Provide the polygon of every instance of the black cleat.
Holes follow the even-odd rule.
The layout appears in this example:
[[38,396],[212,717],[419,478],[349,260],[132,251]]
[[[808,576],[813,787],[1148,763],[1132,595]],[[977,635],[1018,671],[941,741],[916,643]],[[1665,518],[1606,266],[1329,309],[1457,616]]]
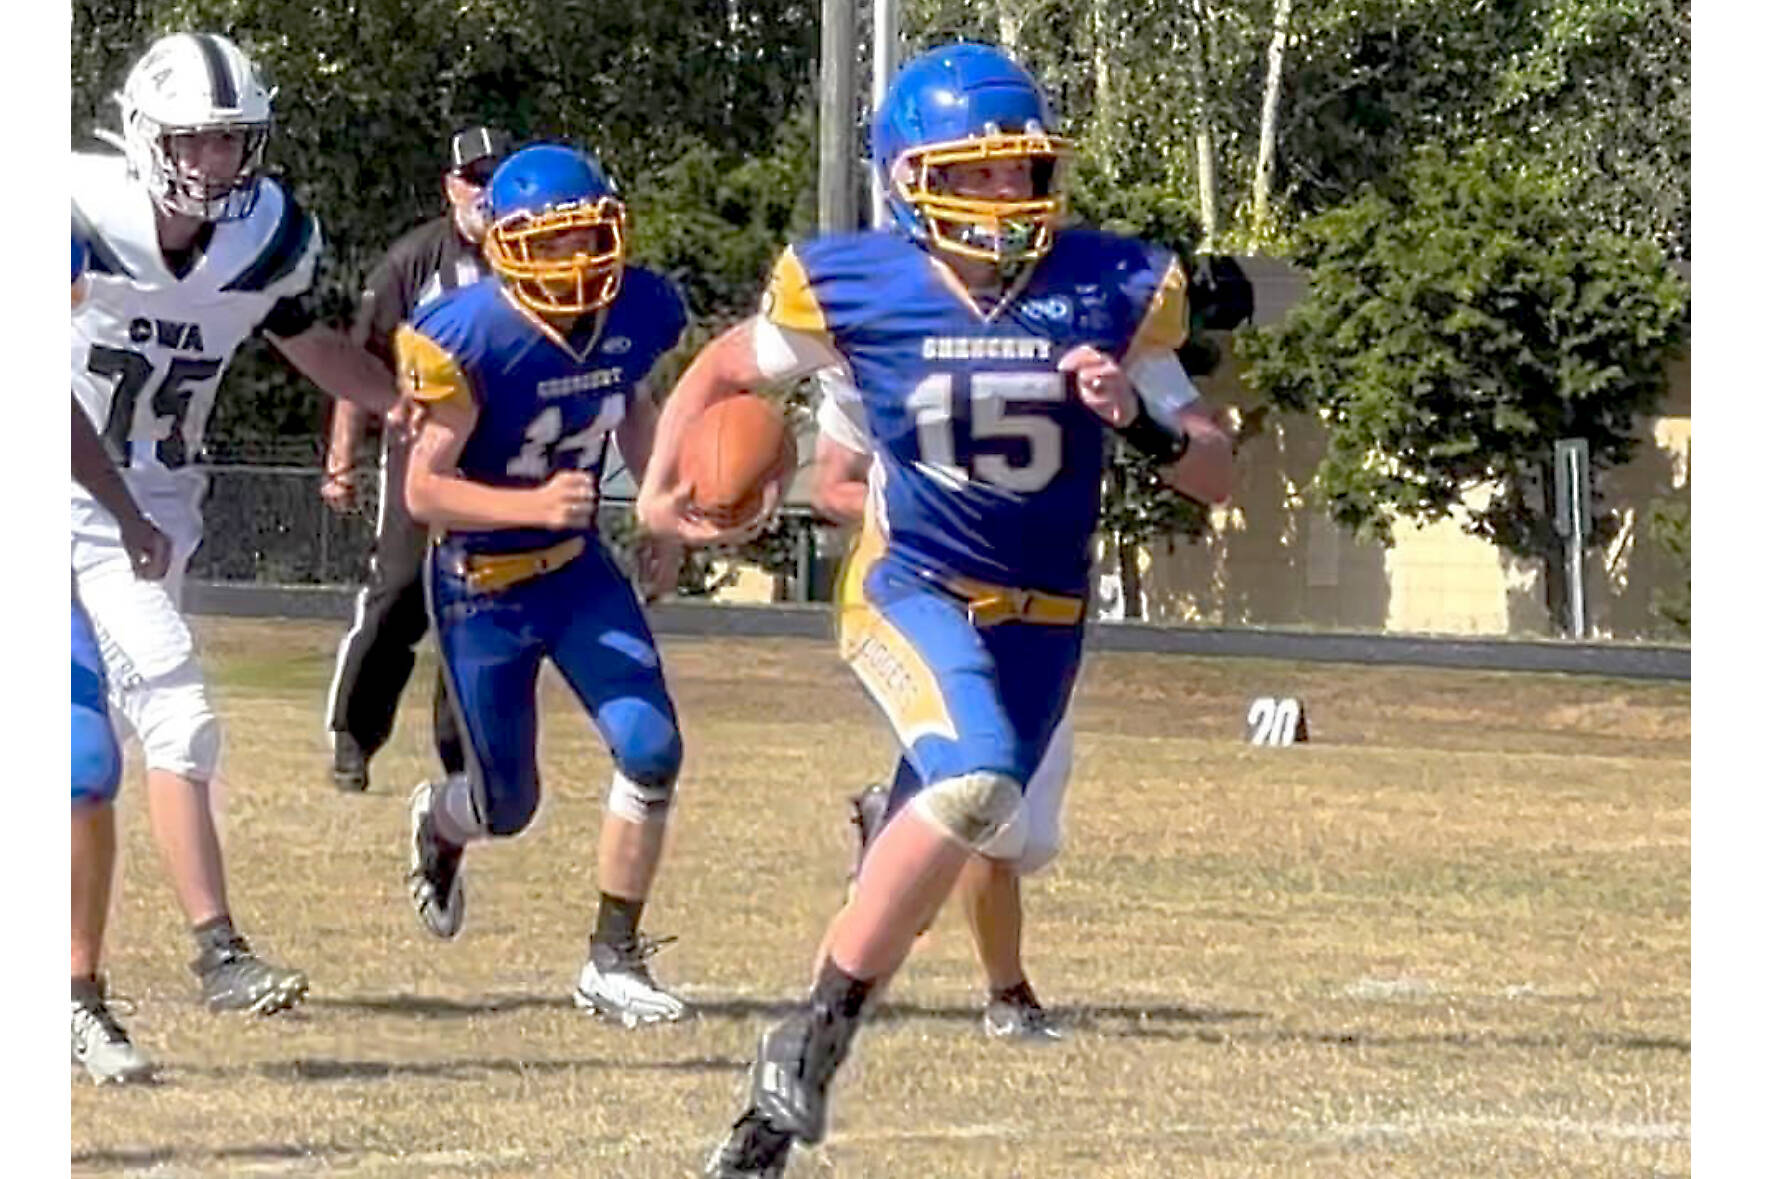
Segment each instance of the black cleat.
[[224,944],[206,949],[189,965],[201,982],[204,1000],[212,1012],[241,1011],[268,1016],[294,1006],[306,996],[309,981],[303,972],[273,965],[257,956],[243,937],[235,934]]
[[705,1179],[746,1179],[753,1176],[762,1179],[778,1179],[784,1174],[793,1141],[791,1135],[775,1130],[753,1109],[746,1109],[714,1152],[704,1171]]
[[363,793],[369,787],[368,760],[360,745],[349,733],[342,731],[333,731],[333,750],[331,777],[336,790],[347,793]]
[[[785,1133],[809,1145],[820,1142],[826,1132],[828,1089],[845,1054],[846,1042],[836,1045],[834,1030],[807,1012],[799,1012],[762,1034],[752,1075],[750,1107],[773,1131]],[[813,1034],[820,1027],[822,1035]]]

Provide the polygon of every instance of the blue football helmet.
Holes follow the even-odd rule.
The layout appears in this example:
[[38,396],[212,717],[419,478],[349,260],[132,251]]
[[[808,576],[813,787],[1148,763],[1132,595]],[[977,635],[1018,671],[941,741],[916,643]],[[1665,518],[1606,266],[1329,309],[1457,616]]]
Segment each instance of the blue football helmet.
[[[1066,204],[1057,179],[1061,162],[1072,154],[1072,143],[1049,132],[1054,123],[1041,89],[1029,73],[998,47],[956,42],[931,49],[903,66],[891,83],[871,125],[871,152],[895,227],[934,248],[1010,268],[1047,254]],[[946,170],[953,165],[1010,160],[1028,160],[1030,185],[1027,196],[1008,198],[953,193]]]
[[611,181],[590,153],[563,145],[539,144],[516,151],[495,170],[484,192],[489,225],[483,246],[487,262],[519,302],[535,312],[557,316],[585,314],[610,305],[619,292],[626,249],[625,209]]

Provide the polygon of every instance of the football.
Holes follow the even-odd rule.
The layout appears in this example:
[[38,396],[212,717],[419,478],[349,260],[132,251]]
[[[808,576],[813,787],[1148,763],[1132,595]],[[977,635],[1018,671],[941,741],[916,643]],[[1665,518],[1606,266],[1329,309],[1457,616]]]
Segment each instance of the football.
[[789,481],[796,468],[796,450],[792,432],[780,408],[758,395],[745,392],[719,401],[698,415],[686,428],[680,460],[682,477],[690,485],[693,508],[704,518],[724,528],[750,524],[763,509],[767,486],[778,481]]

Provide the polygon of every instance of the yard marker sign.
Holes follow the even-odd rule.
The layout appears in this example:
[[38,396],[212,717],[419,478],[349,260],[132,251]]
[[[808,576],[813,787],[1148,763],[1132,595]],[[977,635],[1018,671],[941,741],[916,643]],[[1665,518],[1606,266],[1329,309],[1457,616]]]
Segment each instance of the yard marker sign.
[[1305,709],[1298,698],[1262,696],[1252,700],[1246,716],[1246,739],[1250,744],[1282,747],[1309,740]]

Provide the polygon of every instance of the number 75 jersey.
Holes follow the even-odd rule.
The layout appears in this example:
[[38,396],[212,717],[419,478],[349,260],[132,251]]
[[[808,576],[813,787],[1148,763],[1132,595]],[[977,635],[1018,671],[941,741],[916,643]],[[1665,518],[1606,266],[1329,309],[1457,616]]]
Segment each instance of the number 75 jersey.
[[317,223],[272,179],[259,178],[256,203],[246,218],[216,223],[204,248],[183,276],[170,272],[161,253],[152,202],[144,187],[129,176],[122,156],[73,155],[72,230],[88,255],[84,296],[72,312],[71,379],[73,392],[137,492],[183,488],[195,478],[178,473],[196,459],[221,378],[239,347],[282,300],[298,298],[310,287],[322,242]]
[[1050,252],[992,306],[981,306],[946,267],[902,235],[876,231],[825,237],[788,249],[776,264],[761,314],[784,328],[819,334],[840,354],[858,391],[875,459],[872,515],[894,556],[934,578],[961,577],[1067,595],[1086,593],[1090,538],[1099,516],[1105,424],[1082,404],[1057,364],[1071,349],[1087,344],[1121,362],[1130,354],[1182,345],[1188,326],[1184,271],[1172,254],[1139,241],[1083,227],[1060,231]]

